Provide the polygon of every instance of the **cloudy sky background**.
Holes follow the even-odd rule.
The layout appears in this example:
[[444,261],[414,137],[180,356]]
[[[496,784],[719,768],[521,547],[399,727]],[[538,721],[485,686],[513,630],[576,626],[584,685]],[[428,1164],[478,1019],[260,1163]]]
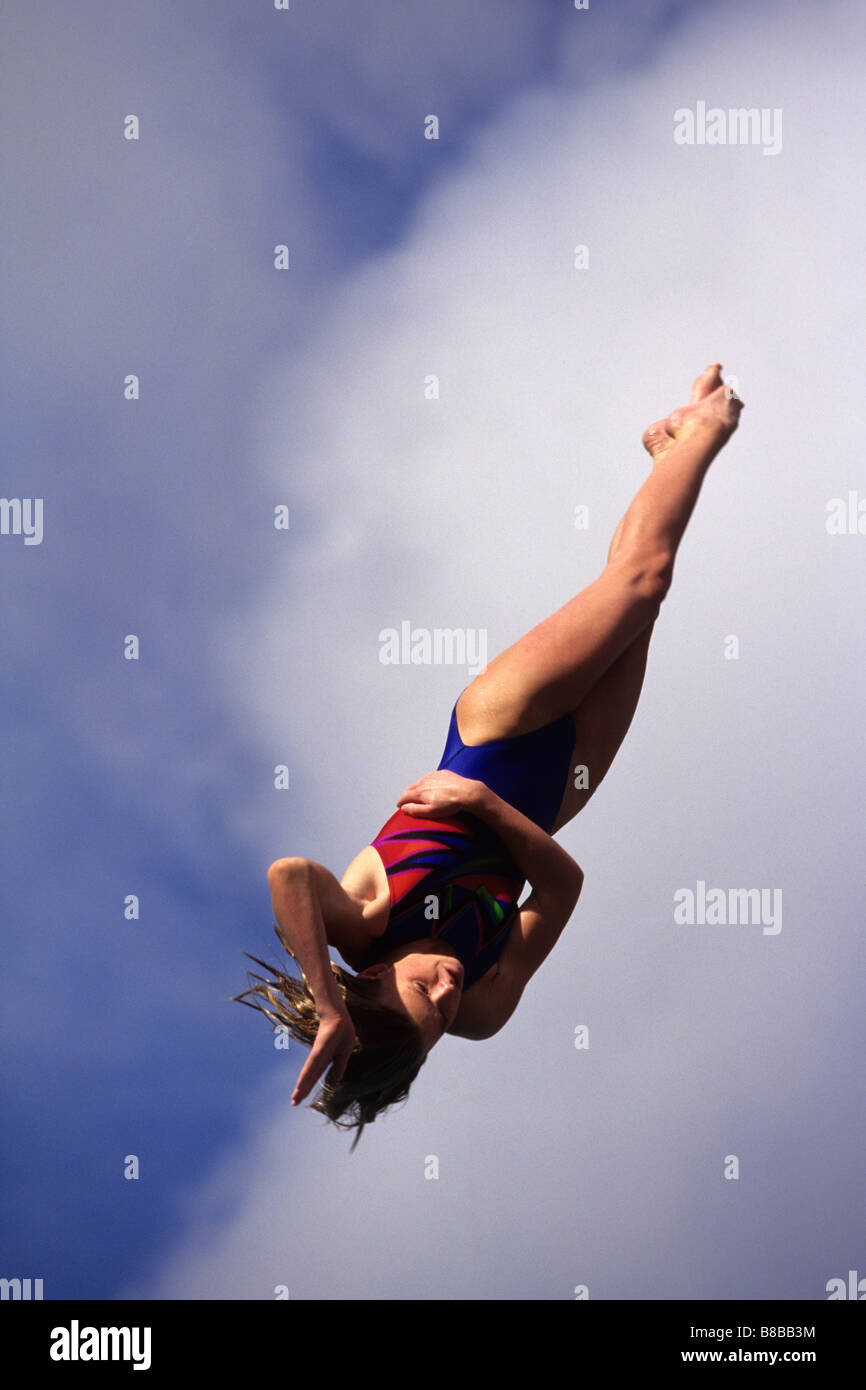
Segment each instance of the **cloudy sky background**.
[[[296,1299],[572,1299],[579,1284],[594,1298],[824,1298],[827,1280],[866,1266],[863,1220],[862,663],[863,536],[827,534],[827,502],[866,489],[863,461],[862,76],[866,28],[857,4],[598,4],[581,13],[564,3],[294,4],[288,12],[221,0],[205,4],[7,6],[2,27],[3,496],[45,498],[43,544],[0,536],[5,618],[0,644],[4,707],[3,1276],[43,1277],[46,1297],[270,1298],[280,1284]],[[447,1037],[429,1057],[404,1108],[378,1119],[350,1157],[349,1138],[288,1100],[305,1052],[276,1052],[264,1020],[224,1000],[244,984],[244,951],[272,953],[266,866],[288,852],[342,869],[387,818],[402,787],[437,764],[465,667],[381,665],[378,632],[401,624],[486,629],[491,656],[597,575],[615,524],[646,472],[640,430],[685,400],[692,377],[716,358],[736,377],[748,410],[706,483],[656,632],[637,720],[602,791],[560,837],[587,873],[577,913],[505,1030],[481,1045]],[[695,103],[782,109],[782,149],[675,146],[672,113]],[[674,925],[673,894],[702,880],[716,887],[781,889],[783,927]],[[140,636],[140,661],[122,659],[126,634]],[[141,139],[121,138],[126,114],[140,116]],[[291,270],[272,268],[276,244],[290,246]],[[129,372],[141,376],[141,400],[122,398]],[[123,919],[128,893],[141,896],[141,920]],[[290,790],[273,789],[277,763],[290,766]],[[291,509],[287,533],[271,524],[278,503]],[[127,1154],[139,1155],[140,1180],[123,1179]],[[427,114],[439,116],[440,140],[423,139]],[[439,375],[441,399],[424,399],[427,374]],[[589,245],[589,269],[573,268],[576,244]],[[726,1155],[739,1157],[740,1179],[724,1180]]]

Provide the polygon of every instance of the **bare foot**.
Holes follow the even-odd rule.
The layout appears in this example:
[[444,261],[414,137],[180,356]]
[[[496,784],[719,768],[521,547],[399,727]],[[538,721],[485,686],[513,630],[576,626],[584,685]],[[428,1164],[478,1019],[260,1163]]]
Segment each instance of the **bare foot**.
[[674,410],[666,419],[655,422],[644,431],[642,442],[656,463],[677,443],[697,432],[708,434],[716,448],[720,448],[737,427],[740,413],[744,404],[722,380],[720,363],[710,365],[694,382],[689,405]]

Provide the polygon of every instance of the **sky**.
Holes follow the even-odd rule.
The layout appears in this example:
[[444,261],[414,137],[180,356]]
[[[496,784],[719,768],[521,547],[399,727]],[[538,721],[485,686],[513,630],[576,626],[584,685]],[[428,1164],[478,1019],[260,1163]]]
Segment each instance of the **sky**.
[[[862,457],[864,155],[860,101],[866,27],[857,3],[528,3],[294,3],[284,11],[232,1],[28,6],[14,0],[2,14],[2,497],[42,500],[42,537],[1,533],[3,726],[2,1277],[43,1278],[45,1298],[300,1299],[815,1299],[864,1261],[862,618],[866,482]],[[403,787],[437,765],[466,665],[383,665],[380,633],[402,625],[484,631],[491,657],[598,575],[616,523],[648,470],[641,430],[685,401],[693,377],[717,359],[747,404],[739,430],[712,468],[678,557],[633,727],[602,789],[559,837],[587,875],[576,913],[504,1030],[481,1044],[447,1036],[431,1053],[404,1106],[377,1119],[358,1144],[288,1098],[306,1052],[276,1050],[264,1019],[227,1001],[245,984],[246,951],[276,959],[265,870],[276,856],[305,855],[340,873],[389,816]],[[778,139],[677,144],[675,112],[757,108]],[[676,922],[678,894],[765,889],[774,922]]]

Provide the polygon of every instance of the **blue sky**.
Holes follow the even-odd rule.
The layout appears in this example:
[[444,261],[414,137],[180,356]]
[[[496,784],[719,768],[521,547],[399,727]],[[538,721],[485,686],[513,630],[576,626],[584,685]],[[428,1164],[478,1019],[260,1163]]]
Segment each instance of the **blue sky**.
[[[270,1297],[281,1282],[297,1297],[569,1298],[579,1282],[600,1298],[821,1298],[826,1280],[863,1264],[862,893],[862,693],[857,682],[863,536],[827,533],[827,501],[866,488],[861,455],[862,307],[859,81],[866,38],[855,4],[717,6],[516,4],[313,5],[294,2],[287,13],[238,3],[6,7],[3,22],[3,496],[44,498],[43,544],[0,536],[5,612],[0,651],[4,706],[3,1275],[43,1278],[46,1297]],[[266,867],[278,854],[307,854],[339,872],[387,818],[403,785],[437,764],[463,670],[381,666],[377,633],[400,623],[486,628],[493,653],[595,576],[615,523],[645,473],[641,428],[681,402],[695,372],[717,357],[735,374],[748,405],[741,431],[714,469],[681,552],[635,725],[605,787],[561,838],[588,874],[579,912],[507,1029],[483,1045],[446,1038],[430,1057],[405,1108],[376,1122],[350,1159],[344,1138],[287,1102],[302,1057],[274,1051],[264,1022],[225,999],[244,983],[244,952],[272,952]],[[782,889],[783,930],[673,927],[673,892],[698,881]],[[783,110],[783,148],[677,148],[672,112],[700,101]],[[433,411],[419,384],[434,370],[443,386]],[[739,1182],[719,1177],[728,1153],[741,1157]],[[589,270],[572,269],[574,243],[590,245]],[[273,270],[273,246],[286,242],[292,269]],[[273,530],[275,504],[290,506],[289,532]],[[587,1054],[570,1044],[578,1023],[591,1027]],[[422,138],[427,113],[440,116],[440,141]],[[285,762],[291,789],[275,792],[272,767]],[[141,399],[123,400],[123,378],[139,375]],[[121,138],[127,114],[140,116],[141,139]],[[441,1157],[440,1181],[422,1179],[428,1154]],[[589,506],[589,531],[574,531],[574,505]],[[139,1155],[139,1181],[123,1179],[125,1155]],[[126,895],[140,896],[140,920],[124,920]],[[129,633],[140,637],[140,660],[122,659]],[[740,638],[738,661],[721,656],[728,634]]]

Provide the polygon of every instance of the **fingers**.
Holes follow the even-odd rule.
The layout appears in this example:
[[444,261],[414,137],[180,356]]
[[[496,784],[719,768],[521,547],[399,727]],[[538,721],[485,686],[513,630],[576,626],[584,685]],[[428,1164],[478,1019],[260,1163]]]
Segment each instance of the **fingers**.
[[323,1074],[331,1067],[334,1080],[341,1080],[344,1074],[357,1042],[357,1037],[352,1026],[350,1035],[347,1027],[336,1033],[329,1029],[326,1036],[321,1035],[322,1024],[312,1050],[301,1071],[292,1095],[292,1105],[299,1105],[312,1090]]
[[354,1041],[351,1048],[350,1046],[344,1053],[338,1055],[334,1060],[332,1066],[334,1073],[334,1080],[342,1080],[351,1057],[354,1045]]
[[292,1105],[298,1105],[305,1099],[315,1082],[318,1076],[311,1076],[308,1071],[309,1062],[305,1067],[298,1079],[295,1089],[292,1095]]
[[431,799],[431,794],[428,784],[428,776],[410,785],[401,793],[396,803],[398,808],[409,814],[422,814],[429,809],[428,803]]
[[301,1073],[292,1096],[292,1106],[300,1105],[311,1092],[324,1072],[330,1067],[334,1070],[334,1080],[341,1080],[348,1064],[350,1054],[347,1054],[341,1061],[337,1058],[324,1062],[321,1066],[317,1066],[304,1077],[304,1072]]
[[401,794],[397,801],[398,806],[404,800],[413,798],[415,794],[424,788],[426,782],[426,778],[408,785]]
[[312,1090],[330,1063],[326,1062],[322,1066],[318,1066],[308,1073],[305,1080],[303,1071],[299,1078],[292,1096],[292,1105],[300,1105]]
[[327,1048],[317,1053],[314,1048],[307,1060],[298,1078],[292,1097],[292,1104],[296,1105],[301,1103],[311,1091],[332,1060]]

